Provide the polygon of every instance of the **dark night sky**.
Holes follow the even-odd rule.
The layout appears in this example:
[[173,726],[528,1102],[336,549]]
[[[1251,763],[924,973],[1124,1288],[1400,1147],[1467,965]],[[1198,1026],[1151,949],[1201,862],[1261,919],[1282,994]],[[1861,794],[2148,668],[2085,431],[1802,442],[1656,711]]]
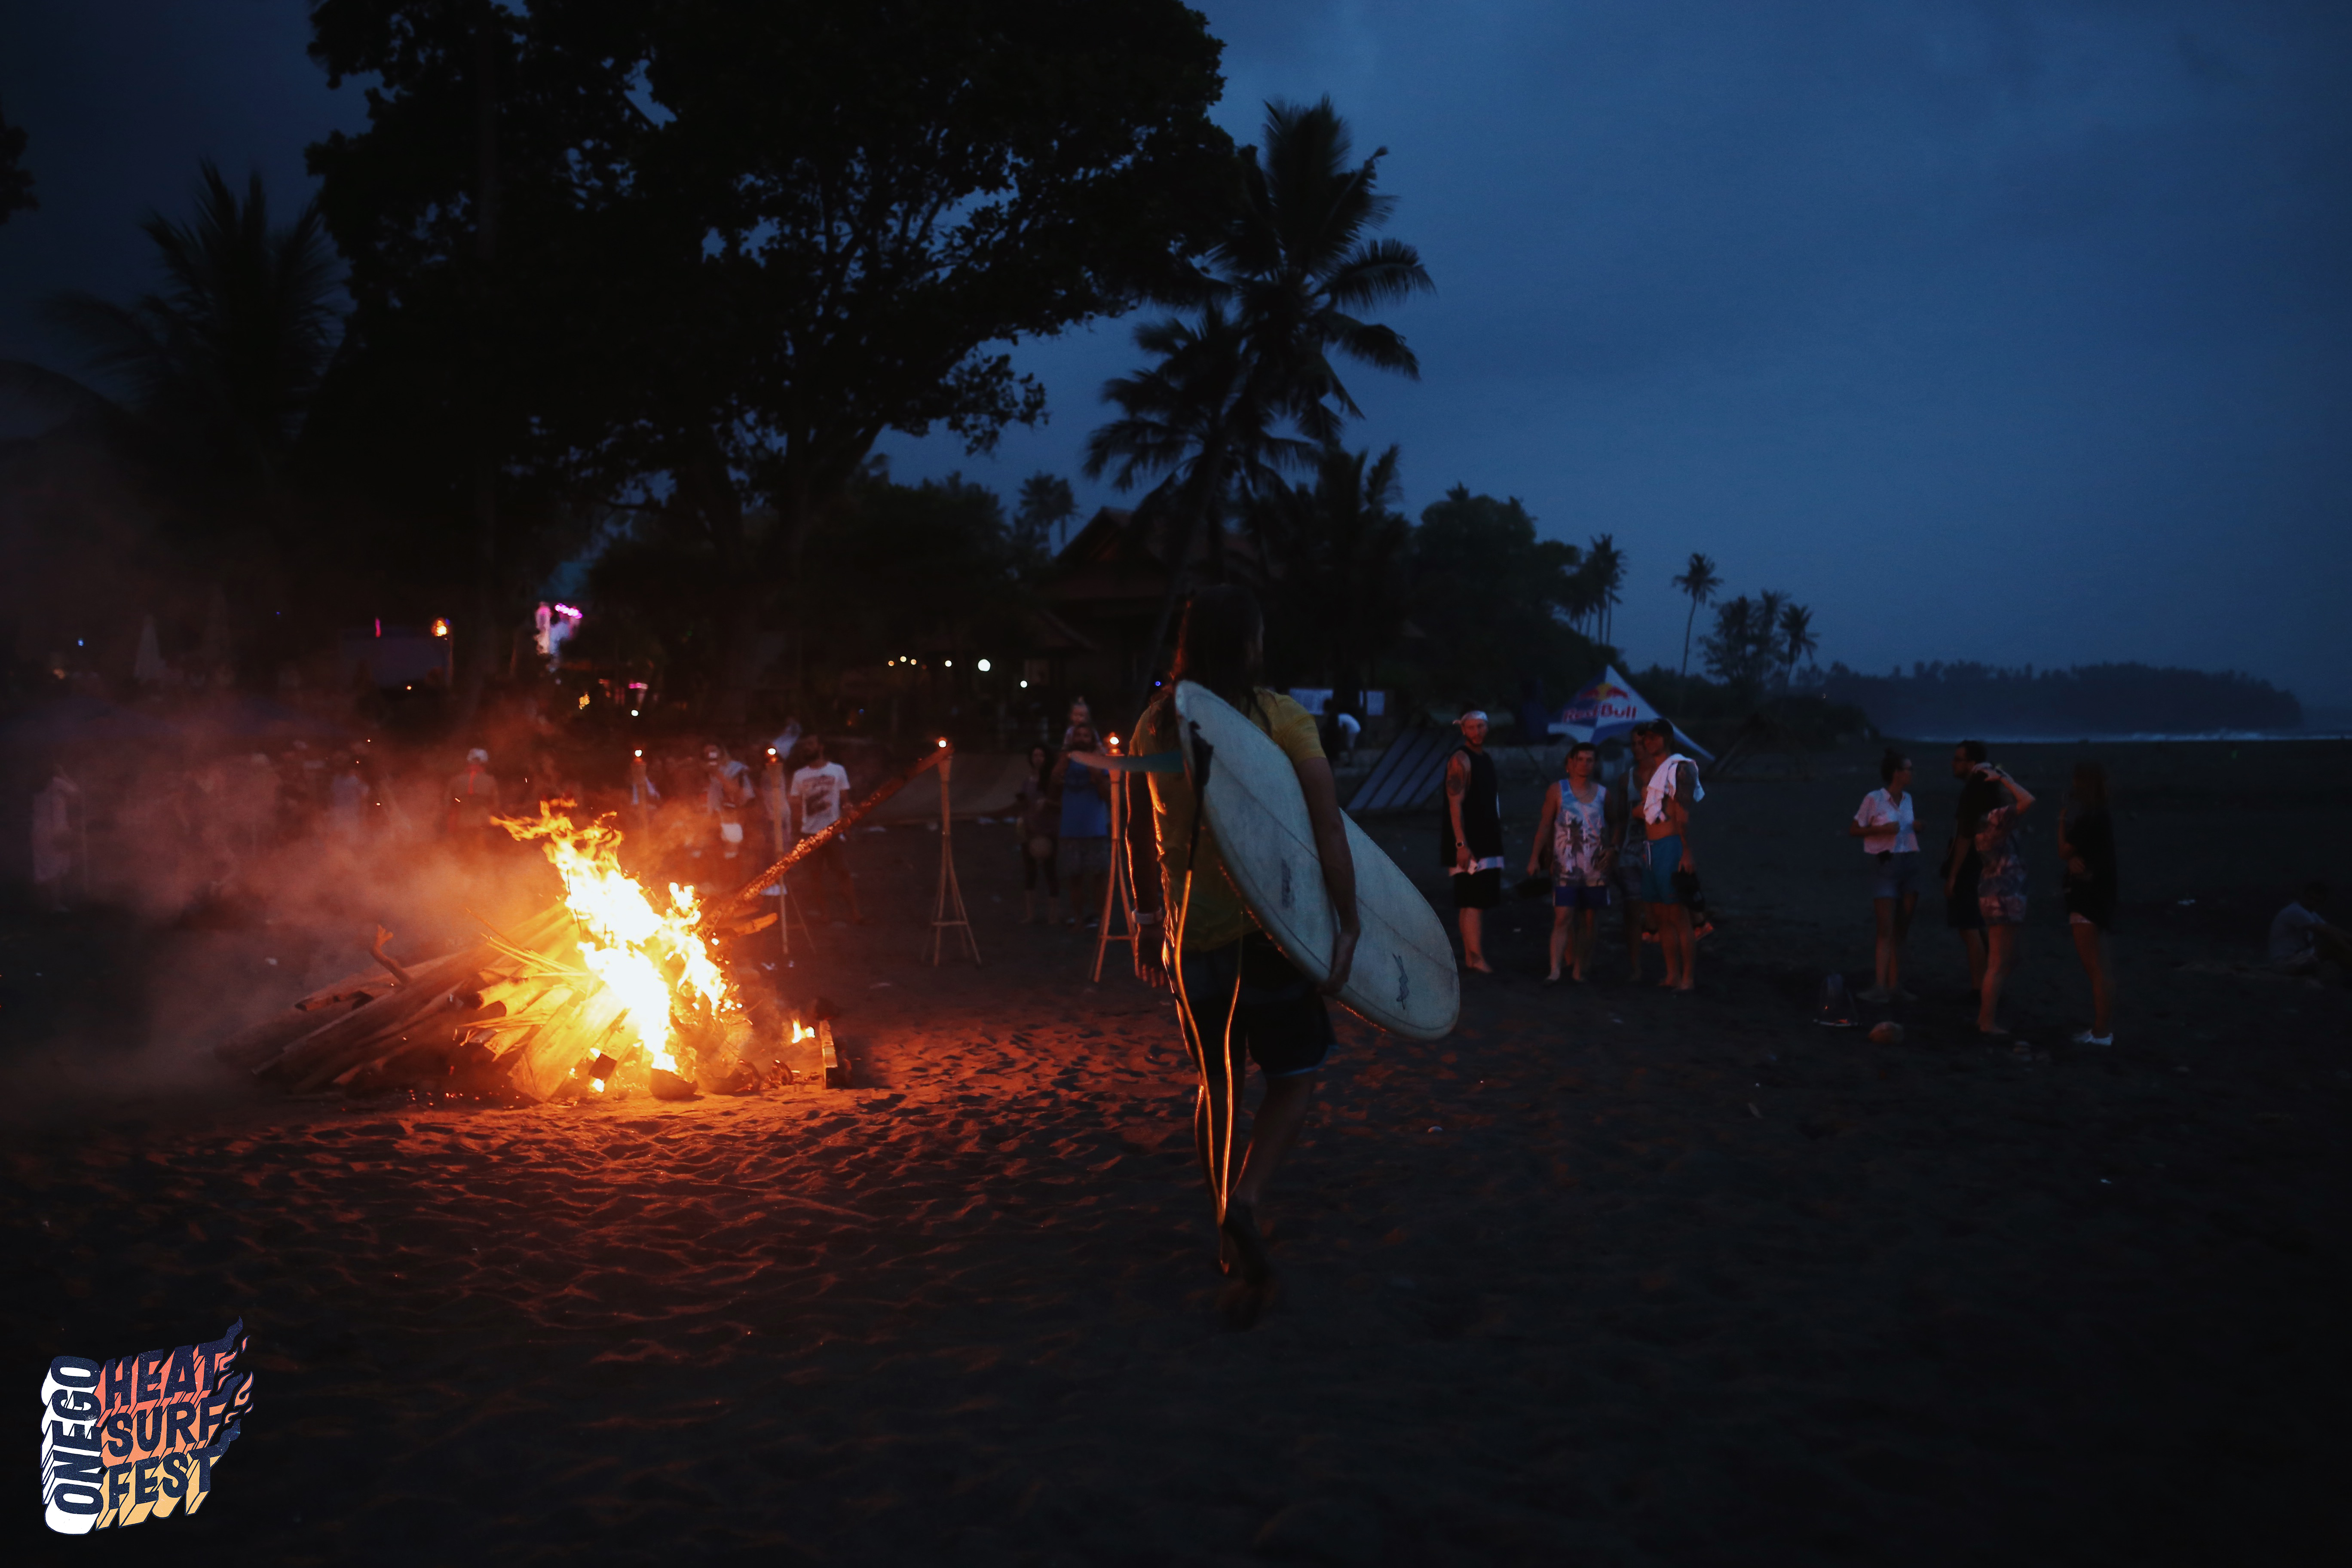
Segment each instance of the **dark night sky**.
[[[1390,232],[1418,245],[1441,290],[1394,313],[1423,363],[1420,384],[1360,374],[1359,444],[1399,443],[1413,512],[1454,483],[1524,499],[1547,530],[1575,540],[1609,529],[1632,557],[1618,632],[1634,665],[1679,658],[1683,615],[1667,580],[1692,549],[1715,554],[1734,590],[1780,587],[1814,605],[1824,657],[1868,668],[1939,657],[2047,665],[2121,658],[2252,670],[2325,704],[2352,703],[2341,605],[2352,560],[2352,7],[2284,0],[1780,0],[1516,1],[1220,0],[1204,7],[1228,47],[1224,124],[1252,141],[1266,98],[1332,95],[1402,204]],[[32,321],[33,302],[61,285],[127,296],[145,282],[142,212],[184,213],[197,156],[262,169],[287,199],[301,191],[301,143],[362,111],[308,65],[299,0],[0,0],[0,110],[28,130],[42,208],[0,228],[0,355],[63,361]],[[902,479],[959,468],[1007,492],[1040,467],[1072,475],[1101,381],[1133,363],[1124,322],[1018,351],[1052,393],[1052,423],[975,460],[946,440],[887,442]]]

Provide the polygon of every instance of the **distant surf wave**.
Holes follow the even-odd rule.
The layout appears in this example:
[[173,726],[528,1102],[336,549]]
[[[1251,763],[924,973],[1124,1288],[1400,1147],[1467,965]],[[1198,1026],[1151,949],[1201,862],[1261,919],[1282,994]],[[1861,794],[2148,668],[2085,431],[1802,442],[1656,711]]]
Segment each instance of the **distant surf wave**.
[[2151,742],[2252,742],[2352,739],[2352,725],[2294,730],[2104,732],[2003,732],[2000,731],[1947,732],[1887,732],[1901,739],[1931,743],[1956,743],[1966,739],[1979,739],[1989,744],[2109,744]]

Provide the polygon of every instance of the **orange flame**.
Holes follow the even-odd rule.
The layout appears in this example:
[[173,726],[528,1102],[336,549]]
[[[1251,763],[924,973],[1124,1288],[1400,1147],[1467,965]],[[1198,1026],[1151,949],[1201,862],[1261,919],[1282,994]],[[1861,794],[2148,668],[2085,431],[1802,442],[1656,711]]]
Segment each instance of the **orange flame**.
[[[539,820],[500,818],[500,824],[520,841],[537,841],[563,882],[567,906],[582,929],[579,949],[583,963],[623,1004],[622,1027],[660,1068],[678,1074],[677,1010],[706,1011],[715,1018],[741,1013],[740,1003],[712,954],[701,928],[702,918],[692,887],[669,884],[669,910],[658,910],[644,888],[619,866],[617,854],[623,837],[608,817],[579,826],[564,812],[571,801],[541,802]],[[592,1078],[592,1089],[603,1093],[604,1080]]]

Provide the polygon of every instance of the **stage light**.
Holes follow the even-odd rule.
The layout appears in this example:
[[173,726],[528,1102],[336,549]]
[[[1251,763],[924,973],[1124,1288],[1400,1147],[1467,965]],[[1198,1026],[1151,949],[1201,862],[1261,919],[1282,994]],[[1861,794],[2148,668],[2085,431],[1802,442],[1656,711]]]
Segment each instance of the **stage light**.
[[980,673],[989,673],[992,669],[992,662],[986,658],[978,659],[976,668]]

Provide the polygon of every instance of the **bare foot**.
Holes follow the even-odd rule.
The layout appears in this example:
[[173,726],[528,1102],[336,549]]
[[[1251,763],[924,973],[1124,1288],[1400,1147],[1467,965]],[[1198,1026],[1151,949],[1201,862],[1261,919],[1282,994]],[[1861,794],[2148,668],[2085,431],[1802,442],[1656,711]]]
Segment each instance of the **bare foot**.
[[1474,955],[1464,958],[1464,968],[1479,973],[1491,974],[1495,972],[1485,961],[1482,956]]

